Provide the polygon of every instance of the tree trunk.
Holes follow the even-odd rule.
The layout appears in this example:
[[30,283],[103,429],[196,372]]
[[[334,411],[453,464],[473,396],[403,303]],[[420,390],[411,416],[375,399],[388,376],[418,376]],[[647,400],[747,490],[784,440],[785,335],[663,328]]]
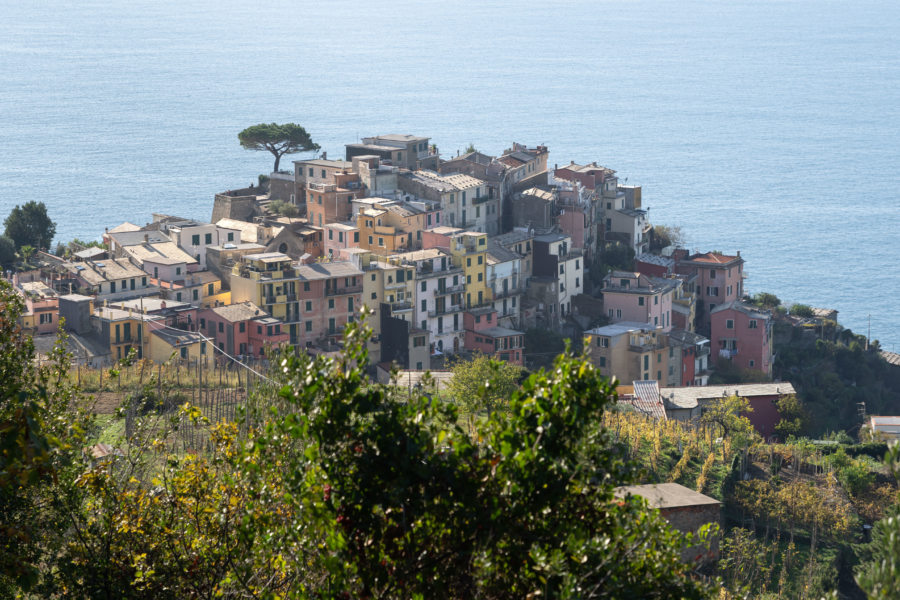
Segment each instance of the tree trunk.
[[273,152],[274,156],[275,154],[274,172],[278,172],[280,162],[281,154]]

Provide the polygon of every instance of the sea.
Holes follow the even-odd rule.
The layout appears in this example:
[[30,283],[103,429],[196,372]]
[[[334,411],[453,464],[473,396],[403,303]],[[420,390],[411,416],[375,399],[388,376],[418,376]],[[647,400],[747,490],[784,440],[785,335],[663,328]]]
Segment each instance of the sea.
[[15,205],[32,200],[46,202],[60,241],[99,239],[104,229],[126,221],[144,224],[157,212],[209,220],[215,192],[246,186],[272,169],[272,155],[241,149],[236,133],[259,122],[295,122],[304,126],[330,157],[341,157],[344,144],[378,133],[427,135],[447,157],[472,146],[495,155],[515,142],[548,145],[551,164],[595,162],[617,170],[621,181],[641,186],[651,222],[680,227],[689,249],[740,252],[746,261],[748,293],[772,292],[784,301],[838,309],[842,324],[881,342],[883,349],[900,352],[900,176],[900,4],[894,0],[561,0],[550,2],[495,0],[349,2],[165,0],[5,2],[0,20],[0,219]]

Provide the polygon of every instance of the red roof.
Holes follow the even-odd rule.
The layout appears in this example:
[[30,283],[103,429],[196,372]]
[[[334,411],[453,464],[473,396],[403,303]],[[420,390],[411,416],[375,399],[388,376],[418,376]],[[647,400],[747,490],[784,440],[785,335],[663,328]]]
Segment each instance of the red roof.
[[725,264],[740,258],[739,256],[730,256],[712,252],[701,254],[694,254],[687,259],[694,262],[701,262],[719,264]]

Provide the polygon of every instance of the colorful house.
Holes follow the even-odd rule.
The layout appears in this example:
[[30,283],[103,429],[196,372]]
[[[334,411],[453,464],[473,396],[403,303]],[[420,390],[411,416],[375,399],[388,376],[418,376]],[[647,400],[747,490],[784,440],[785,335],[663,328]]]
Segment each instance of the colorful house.
[[711,314],[711,346],[718,358],[729,359],[737,368],[757,370],[771,377],[773,350],[772,316],[770,312],[739,301],[732,301],[715,307]]

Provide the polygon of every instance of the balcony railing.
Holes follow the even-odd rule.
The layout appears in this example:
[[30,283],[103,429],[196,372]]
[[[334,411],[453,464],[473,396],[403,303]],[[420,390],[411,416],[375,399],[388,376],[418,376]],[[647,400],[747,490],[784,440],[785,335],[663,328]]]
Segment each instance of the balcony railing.
[[325,296],[345,295],[361,293],[363,290],[363,285],[358,285],[356,286],[351,286],[338,288],[328,287],[325,290]]
[[412,303],[407,301],[403,302],[397,302],[391,303],[391,311],[404,311],[412,309]]
[[459,285],[446,286],[442,288],[438,287],[435,291],[435,295],[446,295],[456,293],[462,293],[465,289],[465,284],[457,284]]
[[461,305],[453,305],[445,308],[441,310],[433,310],[428,312],[428,317],[436,317],[461,312],[465,308]]

